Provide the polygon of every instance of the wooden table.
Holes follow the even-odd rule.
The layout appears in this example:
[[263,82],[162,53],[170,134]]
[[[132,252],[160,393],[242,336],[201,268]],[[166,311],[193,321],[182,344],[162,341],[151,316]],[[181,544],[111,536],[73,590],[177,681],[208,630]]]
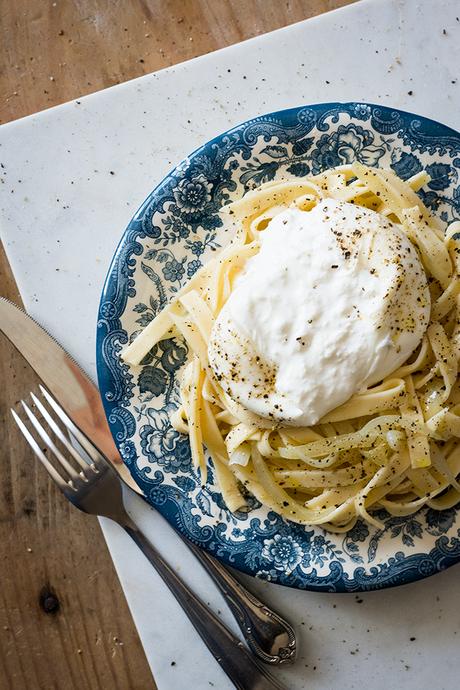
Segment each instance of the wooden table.
[[[34,387],[37,378],[1,335],[0,344],[0,690],[90,690],[147,690],[155,685],[96,518],[83,515],[71,507],[32,458],[26,443],[13,424],[9,410]],[[0,5],[0,122],[3,123],[135,77],[347,4],[350,0],[167,0],[3,0]],[[5,257],[0,246],[0,294],[20,303],[20,298]]]

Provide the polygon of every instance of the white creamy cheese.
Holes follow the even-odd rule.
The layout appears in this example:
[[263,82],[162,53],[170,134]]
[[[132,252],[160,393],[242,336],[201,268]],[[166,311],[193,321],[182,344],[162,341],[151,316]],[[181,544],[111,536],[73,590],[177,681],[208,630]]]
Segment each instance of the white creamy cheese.
[[400,366],[419,344],[429,322],[430,300],[425,272],[414,247],[399,227],[380,214],[349,203],[326,199],[309,212],[291,208],[277,215],[262,234],[260,252],[247,262],[244,272],[237,278],[233,292],[215,322],[208,349],[209,360],[224,389],[247,409],[286,424],[302,426],[312,425],[364,387],[377,382]]

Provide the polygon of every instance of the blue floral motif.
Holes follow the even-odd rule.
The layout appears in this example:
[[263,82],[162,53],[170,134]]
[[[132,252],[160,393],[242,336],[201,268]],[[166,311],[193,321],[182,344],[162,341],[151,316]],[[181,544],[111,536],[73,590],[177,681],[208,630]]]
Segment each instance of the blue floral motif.
[[323,566],[327,557],[325,553],[326,541],[325,537],[322,535],[316,535],[313,539],[310,549],[311,561],[315,564]]
[[279,168],[279,163],[275,160],[270,162],[265,162],[260,164],[255,167],[250,166],[240,177],[241,183],[246,187],[250,185],[257,186],[265,182],[273,180]]
[[287,168],[287,172],[297,177],[304,177],[310,173],[310,166],[306,163],[302,162],[294,163]]
[[163,274],[165,279],[172,282],[181,280],[184,274],[185,270],[182,262],[173,259],[166,262],[162,269]]
[[200,261],[196,259],[191,261],[190,261],[187,266],[187,275],[190,279],[202,265]]
[[167,495],[164,490],[159,487],[155,487],[150,491],[149,496],[150,498],[155,505],[161,505],[165,503],[167,499]]
[[301,546],[289,535],[283,536],[280,534],[276,534],[273,539],[264,541],[264,546],[262,552],[264,558],[273,562],[275,569],[279,569],[285,571],[291,571],[295,569],[298,564],[302,561],[303,553]]
[[340,165],[352,163],[356,161],[371,166],[376,166],[385,153],[385,148],[374,144],[374,135],[369,131],[358,125],[352,124],[348,125],[341,125],[331,134],[324,134],[319,138],[316,148],[311,151],[312,171],[315,175],[326,169]]
[[391,167],[396,174],[402,179],[405,180],[422,171],[423,167],[419,159],[414,154],[403,151],[398,160],[391,163]]
[[454,508],[452,508],[442,511],[436,511],[431,508],[427,510],[426,518],[426,522],[428,526],[428,530],[434,534],[438,535],[445,534],[451,528],[455,521],[457,512]]
[[190,179],[185,178],[179,182],[174,192],[174,197],[179,208],[186,213],[196,213],[202,211],[211,200],[211,193],[212,185],[202,173]]
[[135,460],[137,456],[136,450],[133,441],[125,441],[119,444],[119,451],[121,456],[125,463],[129,464]]
[[116,308],[114,304],[110,302],[103,302],[105,303],[101,304],[100,311],[103,318],[109,319],[114,317],[116,313]]
[[157,464],[163,467],[165,471],[172,472],[176,472],[180,471],[185,472],[190,468],[191,454],[189,441],[183,437],[171,426],[170,417],[170,412],[164,409],[156,410],[152,408],[148,414],[152,424],[145,424],[140,430],[141,447],[143,452],[147,457],[150,463]]
[[309,550],[304,550],[303,557],[302,555],[301,565],[304,570],[308,569],[310,567],[312,559],[311,554]]
[[434,163],[427,166],[426,170],[431,179],[428,185],[429,188],[436,191],[441,191],[446,189],[450,184],[450,178],[457,179],[457,172],[452,169],[450,165],[443,163]]
[[460,186],[456,187],[453,191],[452,205],[455,207],[458,212],[460,212]]
[[352,110],[353,114],[357,119],[362,120],[368,120],[371,115],[371,108],[369,105],[361,103],[357,103],[353,105]]
[[418,566],[418,571],[423,577],[427,577],[435,573],[435,567],[433,563],[430,559],[426,558],[428,559],[422,559]]
[[353,528],[347,533],[347,537],[353,542],[365,542],[369,534],[369,527],[362,520],[358,520]]
[[257,118],[241,125],[196,151],[158,186],[132,220],[112,264],[100,304],[97,339],[99,380],[108,420],[121,455],[146,497],[172,524],[224,562],[264,579],[295,587],[327,591],[355,591],[381,588],[426,577],[460,560],[460,515],[458,507],[440,512],[428,508],[408,518],[388,515],[383,509],[375,513],[384,526],[382,530],[359,521],[347,534],[327,534],[319,527],[306,528],[287,521],[261,505],[252,495],[247,495],[245,508],[230,514],[217,485],[211,461],[207,485],[202,487],[200,474],[191,467],[189,440],[172,428],[170,418],[179,403],[179,375],[189,353],[184,341],[171,337],[156,344],[145,357],[140,368],[129,367],[119,359],[120,349],[148,324],[206,260],[206,254],[228,240],[218,209],[242,195],[244,190],[265,180],[322,172],[326,167],[355,162],[392,168],[404,180],[425,168],[432,180],[417,193],[446,226],[460,217],[460,136],[448,128],[416,116],[385,107],[360,103],[331,103],[293,109]]
[[203,254],[205,250],[205,246],[203,242],[201,241],[195,241],[190,244],[190,249],[192,253],[193,254],[198,257],[202,255]]
[[198,484],[197,480],[189,476],[181,475],[173,478],[173,482],[183,491],[187,493],[191,492],[196,488]]
[[424,203],[431,211],[437,212],[442,202],[442,198],[434,191],[427,191],[423,189],[418,193]]
[[308,130],[315,123],[316,117],[316,112],[312,109],[304,108],[298,111],[298,121],[305,125]]
[[188,237],[190,233],[190,229],[186,223],[184,223],[183,219],[177,216],[170,216],[164,219],[164,234],[167,235],[169,241],[172,242],[181,238],[183,239]]

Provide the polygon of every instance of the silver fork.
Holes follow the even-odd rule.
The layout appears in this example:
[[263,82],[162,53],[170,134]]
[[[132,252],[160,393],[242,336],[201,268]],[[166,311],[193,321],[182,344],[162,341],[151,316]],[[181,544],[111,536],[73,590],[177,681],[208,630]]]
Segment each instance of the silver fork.
[[[123,504],[121,481],[113,468],[98,450],[74,424],[45,388],[39,387],[50,408],[31,392],[33,403],[66,451],[66,455],[59,449],[35,414],[25,402],[20,402],[35,432],[57,461],[59,470],[51,463],[33,434],[15,411],[11,410],[16,423],[38,458],[67,499],[76,507],[84,512],[112,519],[125,529],[157,571],[178,601],[208,648],[238,690],[283,690],[283,686],[257,663],[247,649],[171,568],[128,515]],[[83,450],[87,458],[70,442],[62,426]],[[79,467],[78,471],[71,460]]]

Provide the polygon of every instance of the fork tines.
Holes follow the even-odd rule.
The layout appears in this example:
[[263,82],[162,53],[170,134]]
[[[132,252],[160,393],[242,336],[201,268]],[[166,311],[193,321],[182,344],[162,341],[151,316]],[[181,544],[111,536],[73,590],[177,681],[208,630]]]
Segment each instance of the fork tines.
[[[16,411],[11,409],[12,414],[17,425],[40,461],[44,466],[52,478],[62,490],[70,489],[75,491],[84,483],[88,481],[89,473],[98,473],[100,464],[105,461],[93,445],[75,425],[62,408],[44,387],[40,384],[39,388],[44,400],[43,402],[32,391],[30,395],[35,411],[22,399],[21,404],[27,419],[30,423],[30,427],[26,424]],[[61,472],[51,463],[46,454],[48,449],[53,457],[54,456]],[[64,452],[77,463],[78,469],[65,457]],[[40,421],[36,411],[42,416]],[[77,443],[79,450],[76,449]]]

